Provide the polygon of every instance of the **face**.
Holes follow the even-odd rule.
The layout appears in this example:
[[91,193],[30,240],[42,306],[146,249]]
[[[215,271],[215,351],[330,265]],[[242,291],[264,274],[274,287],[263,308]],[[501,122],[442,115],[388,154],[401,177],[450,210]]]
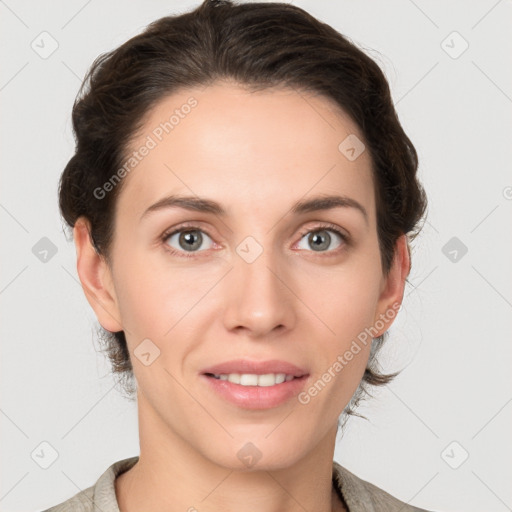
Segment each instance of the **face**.
[[[111,267],[98,267],[101,285],[87,294],[102,326],[111,331],[125,330],[138,387],[139,417],[144,423],[144,443],[165,439],[178,441],[214,464],[240,469],[245,455],[258,459],[258,468],[288,467],[316,449],[328,438],[333,442],[338,418],[362,379],[371,345],[368,328],[376,338],[389,328],[403,294],[407,251],[401,251],[402,263],[383,276],[377,235],[375,202],[369,151],[363,151],[357,158],[341,143],[349,136],[364,140],[357,126],[325,97],[280,88],[251,94],[236,84],[219,83],[204,89],[189,89],[162,100],[147,116],[143,130],[129,148],[138,152],[137,163],[127,174],[116,207]],[[330,196],[342,197],[329,203],[312,200]],[[175,113],[172,126],[164,124]]]

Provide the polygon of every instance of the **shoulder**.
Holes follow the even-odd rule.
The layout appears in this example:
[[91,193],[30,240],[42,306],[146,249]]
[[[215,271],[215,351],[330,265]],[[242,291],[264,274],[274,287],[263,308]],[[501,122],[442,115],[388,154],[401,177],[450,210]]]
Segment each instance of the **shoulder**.
[[94,503],[93,499],[94,495],[94,486],[92,486],[80,492],[71,498],[42,512],[94,512]]
[[382,489],[371,483],[362,479],[341,465],[334,461],[333,464],[333,482],[343,497],[350,512],[432,512],[425,509],[415,507],[398,499]]
[[79,492],[67,500],[48,509],[42,512],[95,512],[100,509],[103,512],[119,512],[115,491],[115,481],[116,477],[133,466],[138,461],[139,457],[137,456],[118,461],[113,464],[104,471],[95,484]]

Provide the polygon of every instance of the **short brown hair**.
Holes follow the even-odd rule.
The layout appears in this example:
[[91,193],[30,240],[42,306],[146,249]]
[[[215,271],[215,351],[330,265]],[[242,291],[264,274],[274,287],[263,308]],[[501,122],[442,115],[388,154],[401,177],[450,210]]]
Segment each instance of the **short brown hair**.
[[[286,86],[323,95],[338,104],[359,127],[372,160],[377,216],[377,227],[382,266],[385,275],[390,271],[397,239],[404,233],[412,240],[420,231],[414,231],[426,209],[426,195],[417,178],[417,153],[398,120],[386,78],[377,64],[353,43],[330,26],[316,19],[301,8],[285,3],[252,2],[237,4],[227,0],[206,0],[192,12],[157,19],[141,33],[114,50],[101,55],[94,61],[83,82],[73,107],[72,118],[77,150],[63,171],[59,186],[59,203],[61,214],[70,228],[81,215],[90,221],[92,241],[97,251],[108,261],[114,226],[114,208],[122,183],[100,200],[92,192],[106,182],[123,163],[129,143],[141,128],[144,117],[158,101],[182,88],[210,85],[219,80],[229,80],[255,90]],[[133,399],[133,370],[124,332],[111,333],[100,328],[114,373],[123,378],[128,397]],[[365,384],[379,386],[388,384],[399,372],[381,375],[375,355],[385,340],[387,333],[374,339],[368,364],[359,388],[343,413],[357,415],[354,410],[364,393],[369,394]]]

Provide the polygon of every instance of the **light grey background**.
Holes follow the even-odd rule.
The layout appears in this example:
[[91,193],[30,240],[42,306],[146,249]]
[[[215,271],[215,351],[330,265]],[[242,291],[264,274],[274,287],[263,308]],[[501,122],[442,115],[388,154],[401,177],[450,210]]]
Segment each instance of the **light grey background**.
[[[368,51],[386,72],[401,122],[420,154],[420,174],[430,200],[427,224],[414,245],[413,267],[402,311],[393,325],[383,360],[387,372],[407,366],[397,380],[359,410],[371,420],[352,419],[345,437],[338,443],[335,458],[350,470],[410,504],[438,511],[497,512],[512,510],[512,447],[510,436],[512,419],[511,354],[511,215],[512,203],[511,146],[512,76],[511,1],[358,1],[296,0],[292,2],[330,24]],[[2,36],[0,77],[2,181],[0,207],[2,234],[0,283],[2,354],[1,426],[3,431],[0,506],[2,511],[38,511],[61,502],[94,483],[111,463],[139,453],[136,405],[121,398],[114,385],[109,366],[94,337],[96,321],[77,279],[74,245],[65,239],[57,205],[57,181],[73,150],[70,116],[72,104],[85,71],[100,53],[111,50],[161,16],[186,11],[199,1],[160,1],[82,0],[45,2],[0,0],[0,19]],[[44,237],[49,238],[58,251],[44,263],[31,250]],[[466,255],[450,253],[454,247],[443,248],[454,236],[469,249]],[[39,466],[51,452],[46,441],[59,455],[47,470]],[[44,59],[39,53],[51,50],[52,38],[59,44],[55,52]]]

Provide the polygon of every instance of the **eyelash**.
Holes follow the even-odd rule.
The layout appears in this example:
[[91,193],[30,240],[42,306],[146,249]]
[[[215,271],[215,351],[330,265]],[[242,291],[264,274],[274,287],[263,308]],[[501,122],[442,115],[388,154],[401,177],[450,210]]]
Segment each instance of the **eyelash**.
[[[170,237],[179,232],[192,231],[200,231],[206,234],[211,238],[213,237],[208,232],[196,225],[186,223],[163,233],[160,238],[164,245],[165,249],[173,255],[186,258],[193,258],[197,257],[196,252],[192,252],[188,253],[184,251],[179,251],[169,246],[166,242]],[[343,241],[345,245],[349,245],[350,241],[349,237],[338,229],[336,225],[327,223],[308,229],[306,229],[300,232],[300,237],[303,237],[307,234],[327,230],[336,233]],[[337,250],[329,251],[325,251],[325,254],[333,253],[336,254],[343,250],[339,248]]]

